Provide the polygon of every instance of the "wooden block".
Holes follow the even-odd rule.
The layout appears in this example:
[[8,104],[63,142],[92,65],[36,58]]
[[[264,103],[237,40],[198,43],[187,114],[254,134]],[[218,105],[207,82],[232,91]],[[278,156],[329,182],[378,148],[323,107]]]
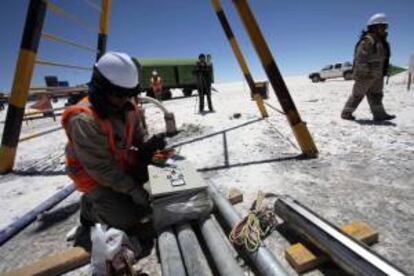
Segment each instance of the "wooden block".
[[348,234],[354,238],[368,245],[372,245],[376,243],[378,243],[379,237],[379,233],[372,228],[366,223],[361,221],[356,221],[349,224],[346,224],[341,227],[341,229],[344,233]]
[[[297,273],[303,273],[311,270],[315,268],[328,260],[329,258],[321,252],[314,248],[310,249],[301,243],[297,243],[292,245],[285,250],[285,257],[286,259]],[[378,232],[374,231],[367,223],[361,221],[357,221],[342,226],[341,229],[343,232],[364,243],[370,245],[374,244],[378,242]]]
[[243,195],[241,191],[239,189],[235,188],[230,188],[229,193],[228,191],[227,199],[232,203],[230,204],[234,205],[238,203],[243,202]]
[[28,265],[14,271],[8,272],[1,275],[6,276],[17,276],[38,275],[36,276],[45,275],[59,275],[77,268],[89,263],[90,259],[90,254],[81,247],[74,247],[64,252],[52,255],[47,256],[36,261]]
[[286,259],[294,269],[297,273],[302,273],[313,269],[327,260],[327,256],[320,253],[319,254],[311,252],[310,250],[301,243],[297,243],[292,245],[285,250],[285,257]]

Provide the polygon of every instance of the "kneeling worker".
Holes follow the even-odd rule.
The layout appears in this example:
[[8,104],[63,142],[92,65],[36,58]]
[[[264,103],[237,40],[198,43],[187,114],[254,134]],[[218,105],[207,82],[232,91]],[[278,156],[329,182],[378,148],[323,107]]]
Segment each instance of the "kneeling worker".
[[137,95],[138,77],[137,66],[128,55],[123,53],[110,52],[103,55],[95,65],[88,95],[77,104],[68,108],[64,113],[62,119],[62,124],[69,140],[65,150],[66,154],[67,173],[74,182],[77,190],[82,191],[80,219],[83,228],[86,229],[98,222],[120,229],[129,234],[137,235],[137,231],[142,227],[142,219],[146,217],[150,211],[147,192],[141,187],[148,179],[147,167],[155,151],[165,147],[164,137],[160,135],[153,136],[149,140],[144,141],[143,121],[137,106],[128,99]]

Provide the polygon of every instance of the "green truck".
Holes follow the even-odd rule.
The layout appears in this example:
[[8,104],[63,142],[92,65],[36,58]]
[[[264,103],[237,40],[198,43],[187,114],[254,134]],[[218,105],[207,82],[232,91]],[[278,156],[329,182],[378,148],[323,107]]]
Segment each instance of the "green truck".
[[[197,80],[195,72],[198,59],[194,58],[164,59],[134,58],[136,62],[140,65],[139,80],[142,92],[146,92],[147,96],[154,97],[154,95],[151,89],[150,82],[151,75],[154,70],[157,71],[163,82],[163,91],[162,95],[163,99],[170,99],[172,96],[171,89],[182,89],[183,95],[187,97],[191,95],[193,91],[197,89]],[[210,66],[211,74],[211,81],[214,82],[213,69],[213,65]]]

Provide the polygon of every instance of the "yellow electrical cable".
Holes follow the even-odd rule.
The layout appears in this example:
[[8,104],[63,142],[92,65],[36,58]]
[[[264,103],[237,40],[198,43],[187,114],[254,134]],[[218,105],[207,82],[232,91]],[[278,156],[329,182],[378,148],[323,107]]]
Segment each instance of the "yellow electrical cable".
[[252,209],[248,215],[233,227],[229,235],[229,240],[233,243],[239,246],[243,246],[247,250],[250,252],[256,252],[261,245],[262,241],[262,237],[266,235],[268,231],[264,231],[261,227],[259,216],[265,214],[261,206],[265,197],[265,196],[260,190],[257,197],[254,203]]

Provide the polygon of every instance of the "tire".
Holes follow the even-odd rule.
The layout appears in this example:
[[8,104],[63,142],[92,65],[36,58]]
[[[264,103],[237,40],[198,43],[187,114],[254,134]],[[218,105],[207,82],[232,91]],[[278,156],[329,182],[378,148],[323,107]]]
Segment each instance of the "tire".
[[162,98],[163,100],[167,100],[172,98],[172,94],[171,90],[164,90],[162,93]]
[[317,82],[321,81],[321,79],[319,75],[313,75],[311,79],[313,83],[317,83]]
[[344,75],[344,79],[348,81],[348,80],[352,80],[353,79],[353,75],[352,72],[348,71],[349,72],[345,72]]
[[190,97],[192,94],[193,90],[189,88],[184,88],[183,91],[183,95],[186,97]]
[[155,98],[155,96],[152,90],[150,89],[146,91],[146,96],[148,97]]

